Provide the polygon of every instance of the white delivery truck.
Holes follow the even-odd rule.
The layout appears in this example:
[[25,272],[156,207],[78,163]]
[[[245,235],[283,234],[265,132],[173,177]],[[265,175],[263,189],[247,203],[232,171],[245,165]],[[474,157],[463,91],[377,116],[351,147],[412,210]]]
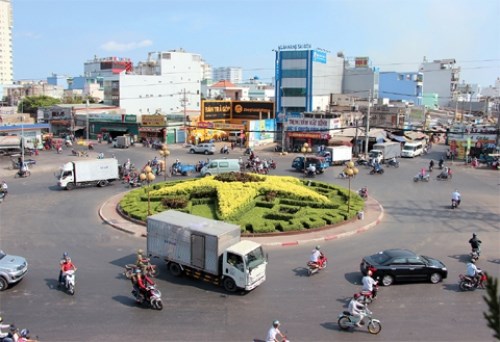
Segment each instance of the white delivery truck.
[[130,136],[126,135],[122,136],[117,136],[113,141],[113,147],[118,148],[129,148],[131,145],[131,140]]
[[252,241],[239,239],[241,235],[240,226],[193,215],[173,210],[169,210],[147,217],[147,252],[150,257],[164,259],[169,270],[174,276],[181,276],[183,273],[224,287],[226,291],[233,292],[239,289],[250,291],[264,282],[266,278],[266,262],[261,244]]
[[352,159],[352,147],[343,145],[339,146],[332,146],[324,147],[326,148],[317,155],[325,157],[326,161],[330,163],[330,165],[340,165]]
[[65,163],[56,175],[59,187],[70,190],[76,187],[87,186],[105,186],[111,182],[119,179],[118,162],[115,158],[107,158],[103,159],[76,161]]
[[398,142],[384,142],[382,143],[378,143],[374,144],[372,149],[369,153],[369,158],[376,160],[380,163],[382,163],[388,160],[396,157],[397,158],[401,156],[401,144]]

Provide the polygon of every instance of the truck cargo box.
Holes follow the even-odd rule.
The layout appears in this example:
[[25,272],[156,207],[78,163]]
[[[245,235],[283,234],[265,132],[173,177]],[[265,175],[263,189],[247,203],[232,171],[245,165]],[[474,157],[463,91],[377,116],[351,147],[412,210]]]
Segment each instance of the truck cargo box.
[[148,217],[147,222],[147,246],[148,256],[157,257],[183,265],[195,268],[211,274],[217,275],[221,275],[220,264],[220,257],[226,249],[240,241],[241,232],[240,227],[236,225],[188,214],[173,210],[169,210]]
[[107,158],[103,159],[89,160],[76,161],[72,162],[74,166],[75,178],[75,182],[84,182],[100,180],[119,179],[118,161],[114,158]]

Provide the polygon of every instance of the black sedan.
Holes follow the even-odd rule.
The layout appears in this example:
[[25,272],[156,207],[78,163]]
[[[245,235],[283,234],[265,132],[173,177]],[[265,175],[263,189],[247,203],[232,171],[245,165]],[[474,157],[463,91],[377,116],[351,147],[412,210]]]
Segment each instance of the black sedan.
[[370,256],[364,257],[360,265],[360,269],[364,276],[367,274],[368,269],[372,269],[374,279],[380,279],[383,286],[389,286],[395,281],[405,282],[410,281],[429,281],[434,284],[439,282],[447,277],[448,272],[446,266],[439,260],[425,256],[420,256],[409,250],[403,249],[389,249]]

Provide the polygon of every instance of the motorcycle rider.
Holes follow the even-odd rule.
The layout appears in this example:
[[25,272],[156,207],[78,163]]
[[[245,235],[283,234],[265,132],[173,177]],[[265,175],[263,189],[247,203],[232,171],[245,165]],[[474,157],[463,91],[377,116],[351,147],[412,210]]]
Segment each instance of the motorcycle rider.
[[429,164],[429,171],[432,171],[434,166],[434,162],[432,159]]
[[60,266],[59,283],[61,285],[65,285],[64,278],[66,272],[72,270],[76,271],[76,267],[72,262],[67,252],[63,252],[63,258],[60,262]]
[[441,169],[443,168],[444,160],[444,159],[445,158],[441,157],[438,164],[440,170]]
[[456,202],[456,206],[458,207],[461,201],[461,196],[457,189],[455,189],[451,196],[452,202],[454,201]]
[[311,165],[310,163],[306,169],[306,174],[314,175],[316,172],[316,167],[315,165],[311,163]]
[[[10,338],[9,335],[9,330],[11,327],[11,325],[9,324],[2,324],[3,320],[3,319],[0,315],[0,341],[7,342],[12,342],[12,339],[8,340]],[[4,329],[5,331],[5,332],[3,331]]]
[[136,266],[141,269],[141,271],[145,274],[146,274],[146,270],[149,263],[149,259],[148,258],[144,256],[144,252],[142,249],[138,249],[137,251],[137,255]]
[[4,195],[4,199],[7,196],[8,192],[8,186],[6,182],[4,181],[2,181],[1,189],[0,191],[2,191]]
[[362,279],[363,286],[362,287],[362,291],[369,292],[372,294],[372,298],[375,299],[377,295],[376,287],[378,283],[378,281],[376,281],[372,278],[373,272],[370,268]]
[[281,332],[279,329],[280,323],[278,320],[274,320],[272,326],[269,330],[266,338],[266,342],[279,342],[279,340],[277,338],[278,334],[279,335],[281,339],[285,339],[285,337]]
[[321,258],[323,257],[323,253],[320,251],[320,247],[318,244],[312,251],[310,258],[310,262],[313,263],[314,266],[319,267],[320,265],[319,263]]
[[358,319],[357,320],[356,327],[360,327],[365,316],[366,312],[366,306],[360,300],[361,296],[359,293],[355,293],[350,301],[348,305],[348,310],[351,316]]
[[131,277],[131,281],[133,285],[133,287],[137,294],[136,299],[139,303],[140,301],[140,295],[141,295],[145,298],[147,298],[147,289],[146,285],[148,284],[153,285],[155,284],[152,280],[143,273],[140,268],[138,268],[134,271],[134,275]]
[[476,261],[474,259],[466,265],[466,275],[472,279],[475,284],[477,284],[481,278],[480,271],[475,264]]
[[482,241],[478,239],[476,233],[473,233],[472,237],[469,241],[469,243],[473,252],[476,251],[478,256],[480,255],[480,245],[482,242]]

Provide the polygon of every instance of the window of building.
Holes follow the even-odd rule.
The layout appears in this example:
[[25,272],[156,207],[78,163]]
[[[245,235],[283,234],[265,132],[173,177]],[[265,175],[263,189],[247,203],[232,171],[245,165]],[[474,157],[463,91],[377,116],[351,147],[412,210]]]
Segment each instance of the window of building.
[[282,88],[282,96],[295,97],[307,96],[306,95],[306,88]]
[[307,71],[305,70],[282,70],[281,75],[282,73],[282,78],[305,78],[307,75]]

